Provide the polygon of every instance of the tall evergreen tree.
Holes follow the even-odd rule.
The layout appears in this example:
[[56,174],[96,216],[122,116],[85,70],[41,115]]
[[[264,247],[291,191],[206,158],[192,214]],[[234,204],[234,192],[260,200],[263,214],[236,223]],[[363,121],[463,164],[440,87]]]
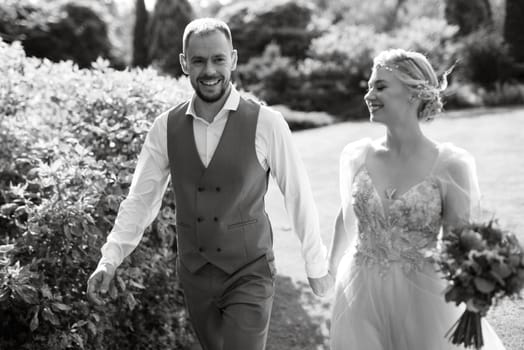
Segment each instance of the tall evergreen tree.
[[486,26],[490,26],[493,24],[491,7],[489,0],[445,0],[445,15],[448,23],[458,25],[459,28],[458,35],[462,37]]
[[506,15],[504,29],[504,37],[509,46],[510,52],[516,62],[520,64],[524,64],[524,34],[523,36],[524,28],[524,1],[520,0],[506,0]]
[[148,25],[148,60],[163,72],[176,77],[182,75],[182,71],[179,62],[179,55],[182,50],[182,37],[185,26],[196,16],[188,0],[157,0],[152,17]]
[[150,63],[148,60],[147,33],[147,29],[148,13],[145,4],[144,0],[136,0],[135,5],[135,20],[133,40],[133,53],[132,66],[145,67]]

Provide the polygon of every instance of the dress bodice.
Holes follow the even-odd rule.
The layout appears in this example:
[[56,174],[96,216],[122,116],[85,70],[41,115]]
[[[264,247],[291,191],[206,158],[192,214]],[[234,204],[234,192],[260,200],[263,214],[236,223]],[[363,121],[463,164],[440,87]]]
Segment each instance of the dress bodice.
[[440,229],[442,225],[442,201],[438,180],[430,175],[394,199],[388,199],[385,204],[375,187],[366,167],[362,166],[354,178],[353,189],[351,196],[352,206],[357,219],[358,231],[358,239],[356,247],[355,262],[359,264],[372,265],[379,265],[381,273],[386,272],[392,263],[399,263],[405,273],[421,269],[427,258],[425,253],[436,246]]

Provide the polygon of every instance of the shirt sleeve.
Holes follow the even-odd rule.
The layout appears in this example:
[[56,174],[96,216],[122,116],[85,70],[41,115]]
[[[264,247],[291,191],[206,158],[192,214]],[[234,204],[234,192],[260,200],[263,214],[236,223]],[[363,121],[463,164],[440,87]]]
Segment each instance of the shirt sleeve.
[[120,206],[114,226],[101,250],[102,256],[99,264],[109,263],[116,268],[122,263],[123,259],[129,255],[136,247],[142,238],[145,228],[150,225],[157,215],[160,209],[165,191],[169,181],[169,162],[167,154],[167,112],[156,118],[150,130],[147,135],[139,156],[128,195]]
[[319,278],[325,276],[328,271],[327,250],[321,239],[318,214],[307,173],[298,151],[293,142],[290,129],[281,114],[262,105],[259,119],[259,130],[262,135],[267,151],[267,164],[274,179],[282,192],[287,213],[291,218],[292,225],[301,243],[302,249],[302,255],[305,261],[307,275],[311,278]]

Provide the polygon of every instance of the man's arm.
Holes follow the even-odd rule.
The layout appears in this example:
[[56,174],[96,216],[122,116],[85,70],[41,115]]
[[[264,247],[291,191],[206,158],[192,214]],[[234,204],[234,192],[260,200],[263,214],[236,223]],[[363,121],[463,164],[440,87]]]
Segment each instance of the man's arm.
[[272,175],[275,179],[284,197],[286,209],[291,218],[293,227],[302,245],[302,252],[306,265],[306,270],[311,287],[316,294],[321,296],[325,294],[332,284],[331,278],[328,274],[327,250],[321,239],[318,214],[311,189],[309,179],[304,165],[297,149],[293,142],[290,130],[284,118],[278,113],[268,109],[263,106],[261,112],[270,114],[266,119],[270,121],[267,125],[267,161]]
[[146,227],[150,225],[157,215],[162,203],[163,196],[167,187],[169,176],[169,161],[167,155],[167,114],[163,114],[157,118],[147,136],[139,156],[128,195],[121,205],[113,228],[101,250],[102,256],[96,269],[89,279],[87,291],[89,299],[98,305],[104,302],[99,298],[98,293],[105,294],[108,290],[116,269],[121,263],[136,247],[139,243]]

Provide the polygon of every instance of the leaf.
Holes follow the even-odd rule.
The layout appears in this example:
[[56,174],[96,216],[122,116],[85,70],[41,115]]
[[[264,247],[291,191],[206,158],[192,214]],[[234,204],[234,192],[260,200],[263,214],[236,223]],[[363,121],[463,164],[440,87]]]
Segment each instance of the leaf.
[[79,334],[75,333],[71,333],[70,336],[79,347],[83,350],[84,348],[84,342],[82,338]]
[[490,293],[494,290],[496,286],[493,282],[483,278],[479,277],[474,277],[473,281],[477,290],[485,294],[489,294]]
[[109,290],[109,295],[111,299],[112,300],[116,300],[118,296],[118,291],[114,283],[111,283]]
[[143,289],[141,290],[145,289],[145,286],[143,284],[136,282],[132,280],[129,281],[131,282],[129,282],[131,286],[136,287],[134,288]]
[[2,302],[8,299],[11,294],[11,293],[9,288],[4,286],[0,290],[0,302]]
[[13,290],[18,297],[22,299],[25,303],[30,304],[37,304],[39,301],[38,294],[37,290],[33,287],[29,285],[21,285],[14,288],[13,289]]
[[42,294],[43,297],[48,299],[52,299],[52,293],[49,286],[46,284],[44,284],[41,288],[40,290]]
[[39,308],[37,308],[32,318],[29,327],[30,325],[30,330],[33,332],[38,328],[39,324],[38,314],[39,312]]
[[87,324],[88,329],[94,337],[95,335],[96,337],[97,331],[96,325],[91,321],[88,321]]
[[47,307],[44,307],[42,311],[42,315],[44,319],[45,320],[49,321],[52,325],[57,326],[59,325],[59,320],[57,316]]
[[126,301],[131,311],[133,311],[137,304],[137,302],[132,293],[128,293],[126,297]]
[[51,308],[55,311],[59,311],[66,312],[70,311],[73,308],[69,306],[62,303],[55,302],[51,304]]
[[116,280],[118,284],[118,286],[121,291],[125,291],[126,289],[126,285],[123,279],[118,275],[116,276]]

